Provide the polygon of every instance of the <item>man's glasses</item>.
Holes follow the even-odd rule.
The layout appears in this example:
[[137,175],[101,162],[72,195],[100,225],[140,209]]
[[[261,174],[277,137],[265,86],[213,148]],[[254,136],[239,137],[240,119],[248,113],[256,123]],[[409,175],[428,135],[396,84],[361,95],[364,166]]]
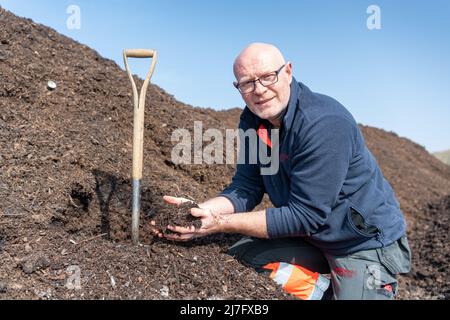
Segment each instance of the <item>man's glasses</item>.
[[259,82],[262,86],[267,87],[274,84],[279,81],[278,80],[278,76],[281,71],[286,65],[281,66],[278,70],[264,75],[258,78],[258,79],[247,81],[240,83],[234,82],[233,85],[239,90],[241,94],[248,94],[254,92],[256,88],[256,82]]

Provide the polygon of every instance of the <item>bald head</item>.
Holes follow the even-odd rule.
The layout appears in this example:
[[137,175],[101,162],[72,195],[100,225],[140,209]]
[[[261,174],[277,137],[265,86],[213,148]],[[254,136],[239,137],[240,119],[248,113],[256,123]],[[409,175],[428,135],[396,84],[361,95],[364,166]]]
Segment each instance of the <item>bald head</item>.
[[[244,74],[248,74],[249,70],[251,69],[255,70],[265,66],[267,67],[276,68],[286,63],[282,54],[279,49],[274,46],[270,44],[262,43],[252,43],[243,50],[238,56],[235,60],[233,68],[236,77],[239,82],[239,76]],[[269,72],[273,70],[265,70]],[[265,72],[262,69],[261,72]]]

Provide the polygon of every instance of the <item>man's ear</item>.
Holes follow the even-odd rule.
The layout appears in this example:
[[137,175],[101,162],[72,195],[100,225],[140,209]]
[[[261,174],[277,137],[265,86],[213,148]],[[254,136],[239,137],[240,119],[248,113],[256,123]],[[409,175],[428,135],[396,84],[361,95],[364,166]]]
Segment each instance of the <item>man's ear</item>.
[[292,64],[289,60],[289,62],[287,62],[285,68],[285,72],[287,73],[289,80],[289,85],[292,81]]

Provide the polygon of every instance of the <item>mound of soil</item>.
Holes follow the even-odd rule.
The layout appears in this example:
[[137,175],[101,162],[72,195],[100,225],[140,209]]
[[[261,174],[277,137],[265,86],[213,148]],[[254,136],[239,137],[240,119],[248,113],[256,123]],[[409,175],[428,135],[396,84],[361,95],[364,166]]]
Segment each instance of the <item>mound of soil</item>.
[[450,299],[450,283],[448,275],[448,263],[450,260],[450,253],[448,249],[450,226],[450,195],[442,199],[438,202],[428,204],[422,208],[424,214],[416,218],[417,222],[410,233],[410,239],[413,255],[413,261],[417,262],[408,280],[406,288],[410,291],[409,294],[422,299],[426,297],[434,299]]
[[[0,200],[0,299],[99,299],[106,298],[141,299],[291,299],[269,279],[240,264],[226,254],[227,248],[241,237],[237,235],[216,235],[180,244],[152,238],[147,228],[149,221],[158,214],[162,225],[167,223],[162,196],[188,194],[200,202],[216,195],[231,181],[236,166],[223,164],[181,165],[171,162],[172,131],[183,127],[193,134],[194,121],[202,121],[203,129],[216,128],[222,131],[237,128],[240,109],[224,111],[196,108],[182,103],[155,85],[149,85],[145,114],[144,167],[142,185],[140,246],[133,246],[131,242],[131,171],[133,107],[130,82],[126,74],[115,62],[103,58],[96,52],[46,27],[16,16],[0,7]],[[415,143],[379,129],[361,126],[367,143],[379,162],[384,174],[395,190],[408,220],[410,241],[414,253],[413,272],[401,278],[400,298],[441,298],[448,297],[448,280],[442,269],[448,259],[448,246],[443,245],[448,233],[448,206],[443,204],[450,191],[450,169]],[[49,79],[58,85],[52,92],[47,89]],[[259,208],[270,205],[266,197]],[[135,77],[138,88],[143,82]],[[183,218],[184,210],[176,210]]]

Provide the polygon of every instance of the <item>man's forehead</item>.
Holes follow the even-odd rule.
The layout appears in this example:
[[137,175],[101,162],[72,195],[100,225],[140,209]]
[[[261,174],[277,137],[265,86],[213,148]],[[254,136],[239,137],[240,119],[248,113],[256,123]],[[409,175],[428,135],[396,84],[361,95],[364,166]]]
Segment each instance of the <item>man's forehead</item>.
[[245,61],[241,62],[236,65],[236,76],[239,81],[243,81],[252,79],[268,73],[272,72],[278,68],[275,62],[270,61],[252,60],[254,61],[248,60],[250,61]]

